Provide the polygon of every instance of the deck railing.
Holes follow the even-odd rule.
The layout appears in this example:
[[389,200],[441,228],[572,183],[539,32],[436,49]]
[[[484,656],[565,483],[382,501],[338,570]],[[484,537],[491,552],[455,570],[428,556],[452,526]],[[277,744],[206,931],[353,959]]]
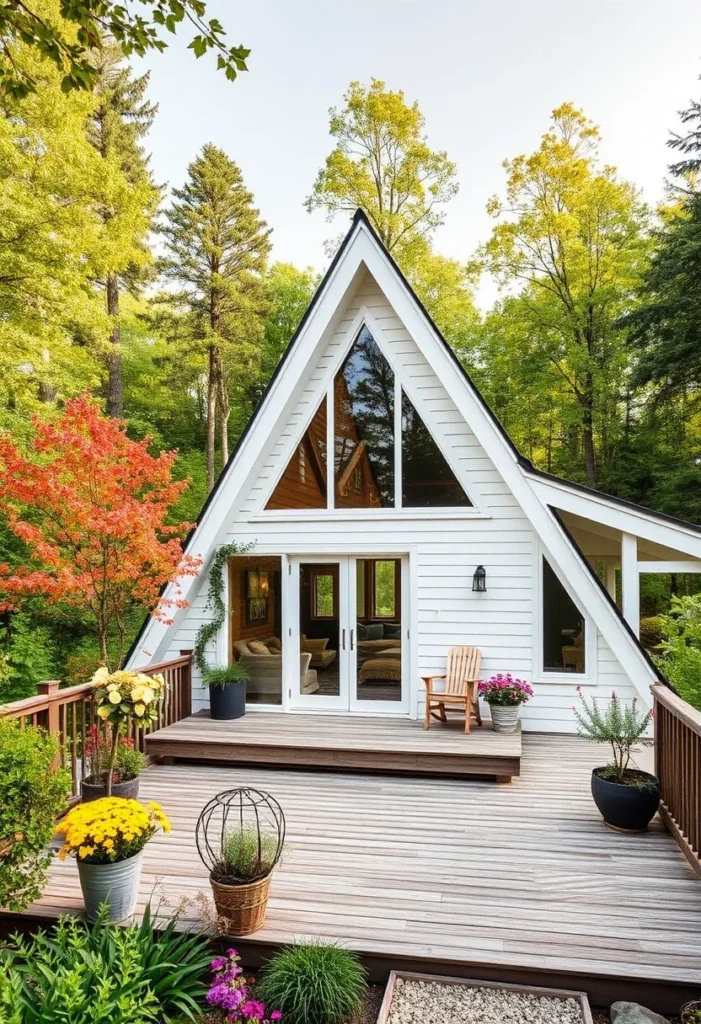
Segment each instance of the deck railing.
[[668,688],[656,683],[652,688],[654,702],[655,770],[661,785],[661,816],[695,871],[701,878],[701,714]]
[[[85,776],[85,761],[82,755],[84,738],[93,725],[104,731],[104,723],[97,716],[92,696],[93,686],[87,683],[61,689],[59,680],[40,682],[35,696],[0,706],[0,718],[18,719],[23,729],[29,725],[42,727],[59,740],[60,762],[71,774],[73,799],[79,795],[81,781]],[[144,728],[137,728],[133,721],[128,721],[126,733],[143,752],[145,748],[145,733],[173,723],[189,715],[191,706],[191,655],[187,653],[176,659],[151,665],[140,670],[149,676],[161,672],[166,683],[165,698],[159,703],[157,720]]]

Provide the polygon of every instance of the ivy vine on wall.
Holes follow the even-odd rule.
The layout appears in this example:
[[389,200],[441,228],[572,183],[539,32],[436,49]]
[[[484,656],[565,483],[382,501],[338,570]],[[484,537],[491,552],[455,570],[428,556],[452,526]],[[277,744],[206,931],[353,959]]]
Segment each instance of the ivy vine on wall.
[[204,677],[209,669],[205,657],[205,650],[208,643],[214,638],[218,631],[225,622],[227,611],[223,598],[224,588],[224,572],[228,559],[233,556],[243,554],[251,549],[251,544],[243,545],[236,543],[230,543],[218,548],[214,555],[210,569],[206,608],[212,610],[212,618],[201,626],[196,636],[193,654],[195,664]]

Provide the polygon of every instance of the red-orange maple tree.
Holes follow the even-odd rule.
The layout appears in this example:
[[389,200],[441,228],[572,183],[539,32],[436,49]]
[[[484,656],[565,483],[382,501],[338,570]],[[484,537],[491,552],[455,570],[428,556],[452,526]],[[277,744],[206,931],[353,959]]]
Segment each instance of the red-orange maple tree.
[[[149,453],[149,437],[137,442],[127,437],[125,422],[102,416],[97,404],[86,395],[68,402],[60,417],[50,423],[35,417],[31,451],[26,455],[11,438],[0,437],[0,504],[12,532],[23,541],[26,554],[21,565],[0,564],[0,611],[12,607],[27,596],[42,596],[48,603],[69,605],[88,612],[95,621],[102,659],[108,664],[108,637],[117,639],[116,668],[124,653],[129,612],[137,604],[166,620],[174,607],[186,606],[177,583],[178,577],[198,575],[201,559],[183,553],[181,539],[191,524],[167,524],[167,512],[189,483],[171,479],[176,452],[165,452],[155,457]],[[158,596],[162,585],[169,582],[176,583],[176,596],[167,600]]]

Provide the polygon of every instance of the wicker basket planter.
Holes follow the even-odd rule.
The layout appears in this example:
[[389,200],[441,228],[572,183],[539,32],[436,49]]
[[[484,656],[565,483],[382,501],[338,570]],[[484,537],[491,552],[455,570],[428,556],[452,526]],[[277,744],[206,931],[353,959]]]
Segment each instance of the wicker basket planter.
[[227,885],[210,878],[216,910],[225,923],[227,934],[234,936],[248,935],[260,929],[265,921],[271,876],[270,874],[262,879],[251,883],[239,885]]

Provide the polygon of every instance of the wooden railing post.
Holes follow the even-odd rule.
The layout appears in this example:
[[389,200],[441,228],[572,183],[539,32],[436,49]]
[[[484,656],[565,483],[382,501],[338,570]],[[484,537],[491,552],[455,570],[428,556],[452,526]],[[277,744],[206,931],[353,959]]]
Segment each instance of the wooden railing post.
[[180,655],[189,659],[187,663],[183,668],[182,691],[182,713],[183,717],[189,717],[192,713],[192,650],[187,649],[180,651]]
[[[60,744],[59,705],[55,698],[60,688],[60,681],[56,680],[50,680],[48,681],[42,681],[37,684],[37,694],[46,698],[47,704],[45,715],[44,726],[51,735],[58,738]],[[61,760],[60,751],[54,759],[55,767],[59,765]]]

